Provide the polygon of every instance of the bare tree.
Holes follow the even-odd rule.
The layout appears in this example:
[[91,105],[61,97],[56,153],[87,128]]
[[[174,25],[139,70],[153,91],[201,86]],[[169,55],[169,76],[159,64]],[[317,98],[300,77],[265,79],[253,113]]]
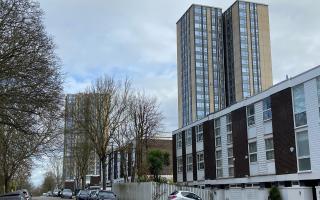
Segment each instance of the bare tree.
[[126,113],[128,102],[129,93],[130,87],[129,81],[126,80],[122,83],[121,81],[117,81],[113,78],[106,76],[102,78],[97,79],[95,83],[90,87],[89,87],[84,95],[84,108],[82,111],[82,115],[84,119],[84,123],[82,123],[83,128],[88,135],[94,147],[96,152],[99,157],[102,168],[102,183],[104,190],[106,187],[106,169],[107,165],[106,160],[108,153],[108,148],[110,140],[120,126],[125,122],[126,118]]
[[49,165],[48,167],[55,177],[56,182],[56,186],[57,188],[61,188],[62,186],[62,178],[63,158],[61,154],[59,153],[55,155],[50,157],[49,161]]
[[133,167],[133,172],[132,181],[136,181],[135,180],[136,173],[139,177],[146,173],[147,166],[143,165],[144,161],[143,158],[147,156],[145,156],[144,148],[147,148],[148,144],[148,140],[155,136],[160,130],[161,126],[161,121],[163,120],[163,116],[161,112],[157,103],[157,99],[154,97],[149,97],[145,95],[145,94],[141,92],[137,92],[136,94],[131,97],[130,104],[128,112],[129,112],[130,128],[134,135],[136,147],[135,152],[135,164]]
[[74,158],[76,169],[76,174],[78,175],[78,179],[81,179],[81,186],[83,190],[85,187],[86,180],[86,176],[88,172],[90,157],[94,151],[93,152],[93,147],[90,140],[89,141],[87,135],[83,134],[80,135],[77,135],[76,141],[73,153],[74,153]]
[[42,13],[38,4],[30,0],[2,0],[0,3],[0,93],[0,173],[4,180],[4,184],[7,192],[9,183],[18,171],[20,166],[25,164],[27,160],[32,157],[36,157],[55,149],[58,135],[61,134],[59,121],[61,116],[62,77],[59,71],[59,63],[54,51],[55,47],[51,39],[46,32],[42,22]]

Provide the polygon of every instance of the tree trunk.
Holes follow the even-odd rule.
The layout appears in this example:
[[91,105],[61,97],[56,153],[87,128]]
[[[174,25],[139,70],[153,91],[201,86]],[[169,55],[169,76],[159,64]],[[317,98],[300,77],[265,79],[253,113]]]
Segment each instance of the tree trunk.
[[5,193],[8,193],[9,191],[9,178],[6,176],[4,176],[4,187]]
[[82,189],[85,189],[86,179],[86,175],[82,176]]
[[106,190],[106,166],[107,168],[106,162],[106,158],[105,155],[102,159],[101,157],[102,167],[102,182],[103,190]]

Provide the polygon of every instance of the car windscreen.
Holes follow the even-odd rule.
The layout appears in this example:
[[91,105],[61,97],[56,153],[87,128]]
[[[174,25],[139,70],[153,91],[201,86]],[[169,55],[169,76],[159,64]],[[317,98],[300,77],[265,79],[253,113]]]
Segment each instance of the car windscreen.
[[63,192],[71,192],[71,190],[69,189],[64,189]]
[[87,195],[88,193],[88,191],[82,190],[80,190],[79,194],[82,195]]
[[113,193],[109,192],[99,192],[98,196],[100,197],[113,198],[115,197]]
[[174,195],[178,194],[178,191],[175,191],[170,194],[170,195]]

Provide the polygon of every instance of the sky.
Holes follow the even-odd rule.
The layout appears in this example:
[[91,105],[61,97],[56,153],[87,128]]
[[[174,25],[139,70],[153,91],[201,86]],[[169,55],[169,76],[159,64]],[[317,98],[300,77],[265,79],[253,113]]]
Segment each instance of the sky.
[[[39,0],[40,6],[44,12],[44,21],[48,34],[51,35],[57,47],[56,53],[60,57],[65,80],[64,89],[65,93],[74,93],[83,91],[94,80],[104,74],[120,78],[129,77],[134,87],[142,90],[146,93],[157,97],[165,118],[163,122],[165,131],[170,132],[178,128],[176,50],[176,23],[192,3],[220,7],[225,11],[235,0],[116,0]],[[273,79],[274,84],[285,79],[286,75],[291,77],[320,64],[320,13],[318,9],[320,5],[320,0],[255,0],[269,5],[269,10]],[[32,180],[34,185],[42,184],[44,169],[39,162],[33,171]]]

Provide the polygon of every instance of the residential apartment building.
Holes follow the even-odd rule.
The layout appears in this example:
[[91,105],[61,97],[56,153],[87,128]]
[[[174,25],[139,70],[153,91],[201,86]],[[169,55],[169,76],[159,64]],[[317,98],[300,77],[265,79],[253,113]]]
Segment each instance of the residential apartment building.
[[250,96],[258,93],[272,86],[272,73],[271,56],[270,39],[269,22],[268,7],[267,5],[241,1],[237,1],[223,13],[224,35],[224,40],[225,60],[227,105],[232,105],[232,104]]
[[192,5],[180,19],[177,23],[177,54],[178,100],[179,127],[185,126],[225,107],[268,88],[272,85],[272,70],[271,63],[268,9],[267,5],[252,3],[241,1],[236,1],[226,12],[222,14],[222,9],[208,6],[198,5]]
[[[121,147],[119,148],[115,148],[111,147],[107,159],[107,184],[110,185],[113,183],[119,183],[124,182],[125,175],[129,176],[128,177],[128,181],[130,182],[136,166],[136,148],[135,141],[125,148]],[[169,153],[170,162],[169,166],[164,166],[164,167],[161,173],[161,176],[168,179],[172,179],[173,175],[172,174],[173,170],[172,169],[172,157],[173,159],[172,150],[172,137],[168,136],[169,137],[163,136],[159,136],[145,141],[143,148],[143,157],[142,155],[143,164],[141,167],[145,170],[149,171],[148,166],[147,157],[149,151],[156,149]],[[151,175],[151,173],[149,172],[145,175]]]
[[205,117],[207,114],[225,107],[225,91],[223,51],[223,38],[222,15],[222,9],[212,7],[197,5],[192,5],[177,23],[177,48],[178,86],[179,122],[179,126],[185,126],[191,122]]
[[320,65],[301,74],[277,84],[270,88],[253,96],[238,102],[227,108],[223,109],[173,132],[173,170],[174,180],[179,183],[188,185],[223,188],[239,186],[244,187],[248,186],[269,187],[273,185],[283,185],[289,187],[294,185],[307,186],[317,186],[320,181],[320,81]]
[[[73,116],[76,102],[77,99],[81,97],[82,94],[78,93],[80,94],[67,94],[65,98],[65,119],[64,142],[64,146],[63,169],[63,179],[66,180],[75,180],[77,176],[77,172],[75,162],[74,154],[74,150],[76,145],[76,141],[79,134],[76,134],[74,126],[75,126],[75,120]],[[98,157],[96,153],[92,152],[90,156],[89,162],[88,173],[89,176],[93,175],[97,175],[100,174],[100,162]]]

